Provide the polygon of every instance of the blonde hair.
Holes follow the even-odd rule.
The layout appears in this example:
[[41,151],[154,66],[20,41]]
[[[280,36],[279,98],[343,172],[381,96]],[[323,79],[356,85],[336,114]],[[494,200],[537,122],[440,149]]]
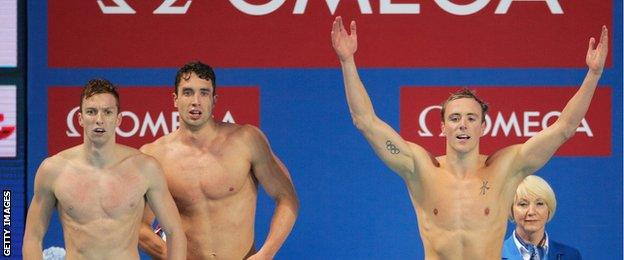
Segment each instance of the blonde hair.
[[513,223],[513,206],[519,198],[542,198],[548,207],[549,215],[547,221],[548,222],[554,217],[556,209],[556,203],[557,205],[555,194],[553,190],[549,184],[542,178],[538,176],[531,175],[526,177],[518,186],[516,192],[513,203],[510,209],[510,219]]

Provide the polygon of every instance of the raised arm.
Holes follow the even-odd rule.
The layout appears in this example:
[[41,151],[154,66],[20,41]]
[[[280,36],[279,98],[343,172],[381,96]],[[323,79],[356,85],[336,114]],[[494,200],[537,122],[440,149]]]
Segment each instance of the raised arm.
[[587,74],[582,84],[573,97],[569,100],[557,121],[550,126],[528,140],[519,147],[519,151],[516,160],[518,172],[527,175],[534,172],[543,166],[563,143],[574,135],[580,123],[587,111],[599,80],[602,74],[608,51],[608,29],[603,25],[599,43],[595,47],[595,38],[590,38],[586,57],[586,61],[588,68]]
[[[168,189],[164,175],[157,161],[150,156],[145,166],[145,173],[149,179],[150,186],[147,191],[146,196],[149,206],[154,213],[157,219],[165,233],[167,238],[166,245],[167,259],[186,259],[187,242],[186,237],[182,228],[180,217],[178,210]],[[149,215],[147,221],[144,216],[143,226],[149,221]],[[145,230],[142,226],[141,236],[145,235]]]
[[54,181],[54,177],[55,173],[49,161],[51,159],[46,159],[41,165],[36,174],[34,186],[34,193],[27,215],[23,241],[22,252],[23,259],[29,260],[42,259],[42,240],[48,228],[50,218],[56,204],[56,198],[53,192],[52,185]]
[[273,259],[278,251],[281,247],[290,233],[297,217],[299,208],[299,203],[289,172],[282,162],[273,154],[264,135],[256,128],[252,126],[244,126],[245,137],[250,145],[252,171],[260,184],[271,198],[275,201],[276,205],[272,218],[268,235],[263,245],[257,253],[248,259]]
[[346,96],[352,119],[354,124],[367,140],[379,157],[383,160],[385,164],[404,178],[408,177],[411,173],[415,173],[417,168],[415,164],[424,159],[429,159],[428,153],[421,147],[406,141],[392,128],[376,116],[370,99],[359,77],[354,60],[354,55],[357,49],[357,33],[355,20],[350,23],[350,34],[348,34],[343,24],[341,17],[337,17],[333,23],[331,35],[332,41],[332,45],[341,63]]

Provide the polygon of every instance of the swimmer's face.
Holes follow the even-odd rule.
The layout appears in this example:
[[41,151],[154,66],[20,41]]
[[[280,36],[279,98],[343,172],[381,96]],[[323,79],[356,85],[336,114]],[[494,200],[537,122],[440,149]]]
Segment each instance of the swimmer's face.
[[179,115],[182,123],[187,127],[195,128],[203,126],[208,121],[212,120],[212,112],[216,99],[213,85],[211,81],[199,78],[195,73],[191,73],[182,77],[178,87],[178,92],[174,94],[174,106],[178,108]]
[[447,102],[444,118],[441,126],[443,134],[447,137],[447,150],[450,148],[462,153],[471,151],[476,148],[478,148],[479,143],[479,139],[483,134],[485,127],[485,123],[482,119],[482,111],[481,107],[477,101],[471,98],[461,98]]
[[544,233],[545,225],[549,217],[550,211],[548,206],[543,198],[537,197],[517,197],[514,202],[512,209],[514,222],[517,224],[515,232],[528,235],[535,233],[538,234]]
[[83,128],[85,142],[88,140],[97,144],[103,144],[110,140],[114,140],[116,127],[120,126],[121,120],[121,115],[118,110],[117,102],[114,96],[108,93],[104,93],[100,94],[96,94],[82,100],[82,109],[78,114],[78,119],[79,123]]

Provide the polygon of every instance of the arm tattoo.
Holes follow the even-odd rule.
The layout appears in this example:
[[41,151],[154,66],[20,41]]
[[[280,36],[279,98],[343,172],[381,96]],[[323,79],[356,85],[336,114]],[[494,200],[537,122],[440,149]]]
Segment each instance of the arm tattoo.
[[386,149],[392,154],[399,154],[400,152],[400,150],[389,140],[387,140],[386,143]]
[[480,194],[483,195],[485,195],[487,190],[491,189],[489,188],[491,187],[486,185],[488,185],[488,181],[484,179],[482,182],[481,190]]

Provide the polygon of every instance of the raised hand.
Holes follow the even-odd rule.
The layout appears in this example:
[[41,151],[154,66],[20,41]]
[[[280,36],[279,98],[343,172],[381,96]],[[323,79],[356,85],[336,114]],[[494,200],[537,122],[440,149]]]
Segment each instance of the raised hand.
[[592,73],[600,75],[602,73],[608,52],[608,32],[607,27],[603,25],[599,43],[594,50],[595,38],[591,37],[590,39],[586,57],[586,62],[589,69]]
[[350,34],[348,34],[346,30],[342,21],[342,17],[338,16],[333,23],[331,33],[332,45],[338,56],[341,61],[345,61],[353,58],[353,56],[357,49],[357,41],[356,24],[353,20],[350,25]]

